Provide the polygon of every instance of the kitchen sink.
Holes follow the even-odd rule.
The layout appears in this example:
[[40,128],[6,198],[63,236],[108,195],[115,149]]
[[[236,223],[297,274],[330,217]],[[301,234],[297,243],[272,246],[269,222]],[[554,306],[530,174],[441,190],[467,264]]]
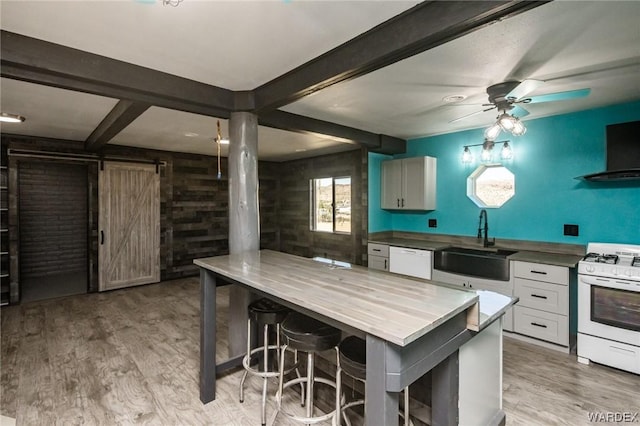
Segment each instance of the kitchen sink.
[[448,247],[434,251],[434,269],[452,273],[494,280],[505,281],[509,281],[510,277],[510,263],[508,257],[517,251],[499,249],[495,250],[491,250],[473,249],[461,247]]

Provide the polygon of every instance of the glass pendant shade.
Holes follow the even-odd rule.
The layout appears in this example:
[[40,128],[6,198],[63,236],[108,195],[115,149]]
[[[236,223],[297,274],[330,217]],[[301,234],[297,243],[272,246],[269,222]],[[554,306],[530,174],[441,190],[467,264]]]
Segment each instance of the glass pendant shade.
[[515,125],[516,119],[512,116],[506,113],[503,113],[503,114],[499,116],[498,121],[499,126],[504,130],[507,131],[512,131]]
[[520,136],[524,134],[525,134],[526,130],[525,126],[523,124],[520,120],[516,119],[513,129],[511,131],[514,136]]
[[509,142],[504,142],[501,152],[501,158],[504,160],[508,160],[512,159],[513,155],[512,149],[508,143]]
[[486,129],[484,135],[487,140],[493,141],[497,138],[500,133],[502,129],[500,125],[497,123]]
[[472,163],[473,161],[474,160],[473,155],[469,149],[469,147],[465,147],[462,156],[462,162],[466,164]]
[[484,148],[482,151],[481,155],[481,159],[483,162],[487,162],[491,161],[492,157],[492,152],[490,148]]

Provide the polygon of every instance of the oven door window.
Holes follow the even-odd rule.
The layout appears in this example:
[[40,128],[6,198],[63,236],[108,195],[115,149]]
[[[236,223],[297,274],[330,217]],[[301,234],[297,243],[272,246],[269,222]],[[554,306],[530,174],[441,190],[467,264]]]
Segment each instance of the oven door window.
[[611,288],[596,286],[591,286],[591,321],[630,330],[636,331],[640,331],[640,292],[635,292]]

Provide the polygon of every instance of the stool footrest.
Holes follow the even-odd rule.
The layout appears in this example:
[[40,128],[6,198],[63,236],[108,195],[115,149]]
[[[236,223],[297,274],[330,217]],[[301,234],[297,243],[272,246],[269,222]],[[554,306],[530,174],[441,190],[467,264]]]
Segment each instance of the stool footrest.
[[[313,424],[325,421],[335,416],[335,410],[332,411],[321,416],[313,417],[305,417],[296,415],[283,410],[281,404],[281,400],[280,391],[276,391],[277,408],[278,412],[296,421],[307,424]],[[306,383],[308,379],[307,377],[300,377],[286,382],[282,386],[283,390],[291,386],[301,383]],[[336,389],[336,382],[320,377],[314,377],[313,380],[317,383],[322,383],[330,386]]]
[[[277,377],[280,375],[279,371],[261,371],[255,368],[250,365],[251,359],[252,356],[263,353],[265,347],[259,347],[254,349],[250,351],[250,356],[245,356],[242,361],[242,364],[246,371],[250,374],[264,378]],[[300,359],[289,368],[283,371],[285,375],[290,373],[300,366]],[[267,350],[275,350],[280,351],[281,347],[274,345],[269,345]]]

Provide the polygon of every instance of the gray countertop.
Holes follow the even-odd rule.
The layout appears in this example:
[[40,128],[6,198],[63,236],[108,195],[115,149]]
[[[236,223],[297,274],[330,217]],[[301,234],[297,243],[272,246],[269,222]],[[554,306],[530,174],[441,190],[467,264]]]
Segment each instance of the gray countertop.
[[515,300],[511,298],[488,292],[482,294],[437,284],[433,281],[413,279],[356,265],[351,266],[335,265],[270,250],[263,250],[194,260],[195,264],[241,283],[261,292],[293,303],[357,329],[401,346],[406,346],[462,311],[467,311],[468,328],[474,330],[482,329],[505,311]]
[[567,254],[551,253],[546,252],[526,251],[522,250],[508,257],[511,260],[524,261],[529,262],[547,264],[572,268],[575,268],[583,256]]
[[[578,262],[582,259],[581,255],[546,252],[526,250],[520,250],[506,246],[500,246],[501,249],[508,249],[519,250],[514,254],[509,256],[509,260],[548,264],[572,268],[576,267]],[[385,244],[393,246],[429,250],[436,250],[452,246],[456,244],[440,241],[436,241],[425,239],[396,238],[391,238],[368,240],[372,243]]]

